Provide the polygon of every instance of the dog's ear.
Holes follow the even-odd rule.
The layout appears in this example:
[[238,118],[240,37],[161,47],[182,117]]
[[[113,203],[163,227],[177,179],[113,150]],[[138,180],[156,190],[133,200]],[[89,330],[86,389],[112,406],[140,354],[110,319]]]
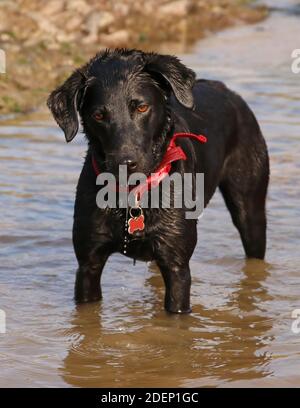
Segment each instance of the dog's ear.
[[77,70],[60,86],[51,93],[48,99],[47,104],[52,113],[54,118],[63,131],[67,142],[70,142],[77,134],[79,125],[78,120],[78,109],[81,104],[81,100],[86,80],[85,74],[81,71]]
[[169,55],[161,55],[153,53],[144,54],[145,68],[144,66],[145,71],[154,76],[157,80],[168,88],[171,88],[178,101],[184,106],[188,108],[192,108],[194,103],[193,98],[192,89],[195,82],[195,72],[183,65],[177,57]]

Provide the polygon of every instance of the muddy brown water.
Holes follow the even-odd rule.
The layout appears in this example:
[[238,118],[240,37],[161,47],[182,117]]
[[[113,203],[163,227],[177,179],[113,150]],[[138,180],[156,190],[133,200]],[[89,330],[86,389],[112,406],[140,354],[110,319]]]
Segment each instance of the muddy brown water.
[[299,253],[300,179],[300,75],[291,73],[291,51],[300,47],[300,17],[296,8],[285,9],[298,2],[281,2],[279,10],[275,10],[269,19],[257,25],[231,29],[202,41],[191,54],[182,56],[183,60],[194,68],[201,77],[220,78],[244,96],[256,113],[269,147],[272,171],[268,202],[268,248],[265,262],[244,259],[241,243],[220,195],[216,194],[200,221],[198,245],[191,262],[193,280],[192,291],[193,314],[187,316],[167,315],[162,309],[164,288],[159,271],[140,262],[134,267],[130,261],[120,255],[111,257],[103,275],[103,302],[75,307],[72,298],[76,264],[71,243],[72,214],[75,188],[85,149],[83,137],[79,136],[73,144],[65,145],[62,134],[48,118],[26,119],[12,124],[0,123],[0,189],[1,193],[0,284],[0,308],[6,312],[6,334],[0,334],[0,386],[64,386],[71,387],[94,386],[300,386],[300,335],[292,311],[300,308],[300,257]]

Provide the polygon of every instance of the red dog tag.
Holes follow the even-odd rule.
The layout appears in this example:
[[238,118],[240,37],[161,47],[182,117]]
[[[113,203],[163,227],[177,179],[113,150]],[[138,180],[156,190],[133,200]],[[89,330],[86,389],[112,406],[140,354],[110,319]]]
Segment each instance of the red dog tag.
[[[141,207],[137,207],[137,208],[130,209],[130,217],[131,217],[128,221],[128,232],[129,234],[133,234],[137,231],[141,231],[144,230],[145,226],[144,221],[144,216]],[[139,210],[140,212],[140,214],[136,216],[133,216],[132,211],[133,210]]]

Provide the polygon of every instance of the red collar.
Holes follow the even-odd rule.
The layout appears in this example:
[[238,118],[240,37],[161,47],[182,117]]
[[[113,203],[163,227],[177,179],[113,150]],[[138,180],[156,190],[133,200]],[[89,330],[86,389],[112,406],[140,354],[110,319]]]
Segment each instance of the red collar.
[[[182,132],[180,133],[175,133],[171,139],[170,143],[164,156],[160,164],[154,173],[147,177],[146,182],[139,185],[130,190],[134,192],[138,200],[140,200],[145,191],[154,187],[158,186],[163,179],[168,175],[171,169],[171,163],[178,160],[185,160],[187,159],[186,155],[180,146],[176,146],[175,142],[177,138],[192,138],[197,140],[201,143],[207,143],[207,138],[202,135],[197,135],[193,133]],[[92,156],[92,165],[96,175],[97,176],[101,174],[94,156]]]

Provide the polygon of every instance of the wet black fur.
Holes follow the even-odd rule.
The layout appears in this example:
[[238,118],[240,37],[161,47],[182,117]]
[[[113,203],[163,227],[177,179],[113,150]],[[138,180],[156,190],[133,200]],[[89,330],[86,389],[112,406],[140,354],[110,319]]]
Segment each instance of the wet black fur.
[[[264,258],[266,246],[266,223],[265,202],[269,177],[269,164],[266,144],[254,115],[242,98],[230,90],[221,82],[195,79],[195,73],[183,65],[176,57],[134,50],[118,49],[101,52],[87,64],[72,74],[70,78],[50,95],[48,104],[58,124],[64,130],[67,142],[74,138],[78,130],[78,111],[88,142],[88,151],[78,183],[74,217],[73,240],[76,256],[79,264],[75,287],[75,300],[80,303],[100,300],[101,296],[100,280],[103,268],[109,256],[115,252],[122,252],[124,239],[125,210],[102,210],[96,206],[96,176],[91,163],[91,154],[95,156],[99,168],[115,173],[119,164],[131,160],[138,164],[136,170],[148,174],[156,168],[164,154],[170,138],[174,132],[186,131],[205,134],[209,140],[206,144],[184,139],[178,140],[189,160],[174,162],[171,171],[188,172],[203,172],[205,176],[205,207],[219,186],[232,217],[233,222],[239,231],[247,257]],[[185,209],[145,209],[146,230],[130,242],[127,251],[129,257],[144,260],[155,260],[161,271],[166,286],[165,307],[169,312],[189,312],[191,280],[189,262],[197,241],[197,220],[185,220]],[[146,114],[135,114],[136,103],[147,102],[151,108]],[[101,111],[106,119],[101,123],[96,122],[91,115],[96,111]]]

